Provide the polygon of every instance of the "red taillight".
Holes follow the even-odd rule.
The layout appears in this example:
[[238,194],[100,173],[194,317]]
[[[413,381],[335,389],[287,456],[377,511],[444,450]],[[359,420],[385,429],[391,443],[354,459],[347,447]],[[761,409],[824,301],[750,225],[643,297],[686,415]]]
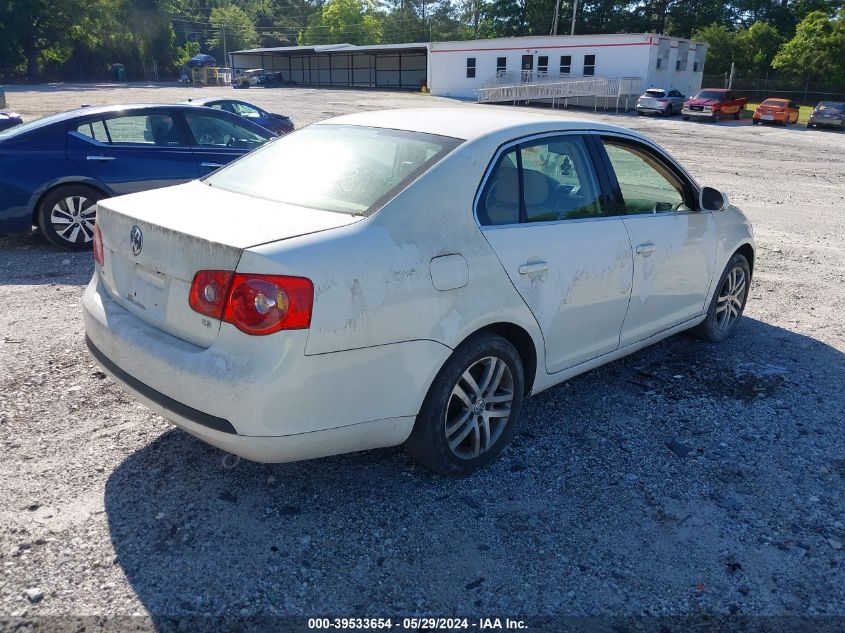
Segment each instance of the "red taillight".
[[201,271],[196,274],[193,280],[189,296],[189,303],[192,309],[202,314],[218,319],[222,318],[230,286],[234,273],[230,271]]
[[231,323],[243,332],[253,335],[264,335],[287,329],[304,329],[309,327],[313,305],[313,284],[309,279],[300,277],[235,273],[224,271],[201,271],[196,274],[191,288],[189,302],[192,308],[198,312]]
[[104,264],[104,249],[101,231],[98,224],[95,223],[93,234],[93,255],[96,263],[102,267]]

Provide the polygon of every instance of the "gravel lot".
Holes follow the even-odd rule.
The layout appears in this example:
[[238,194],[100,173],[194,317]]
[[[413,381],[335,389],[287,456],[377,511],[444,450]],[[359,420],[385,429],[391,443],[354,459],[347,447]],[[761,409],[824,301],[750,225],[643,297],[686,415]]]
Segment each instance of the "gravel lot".
[[[161,629],[169,616],[218,614],[394,617],[404,615],[790,615],[845,614],[845,151],[845,133],[750,126],[750,121],[704,124],[577,111],[569,113],[643,130],[674,154],[699,181],[723,189],[753,220],[759,253],[746,315],[734,340],[712,346],[681,335],[552,389],[526,402],[521,431],[495,464],[467,480],[443,480],[415,467],[399,448],[285,465],[242,464],[227,471],[220,452],[197,441],[133,401],[99,371],[84,347],[79,299],[92,271],[91,255],[60,252],[36,235],[0,237],[0,616],[149,614]],[[288,115],[300,126],[333,115],[364,109],[454,105],[450,100],[401,93],[292,89],[238,91],[235,96]],[[233,94],[229,88],[127,86],[7,87],[9,106],[30,118],[83,104],[174,101],[194,95]]]

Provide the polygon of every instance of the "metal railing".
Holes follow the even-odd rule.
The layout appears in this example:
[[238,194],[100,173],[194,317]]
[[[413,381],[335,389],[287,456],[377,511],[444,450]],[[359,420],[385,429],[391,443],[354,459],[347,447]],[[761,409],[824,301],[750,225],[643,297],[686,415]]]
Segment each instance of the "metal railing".
[[483,103],[502,102],[510,102],[514,103],[540,100],[551,101],[554,108],[562,101],[565,108],[570,99],[594,97],[594,109],[598,108],[600,98],[606,110],[610,99],[615,100],[616,111],[622,106],[626,111],[629,107],[629,101],[635,102],[641,91],[642,79],[629,77],[617,78],[610,78],[594,76],[580,76],[565,74],[553,74],[534,71],[523,71],[511,72],[499,71],[478,89],[478,101]]

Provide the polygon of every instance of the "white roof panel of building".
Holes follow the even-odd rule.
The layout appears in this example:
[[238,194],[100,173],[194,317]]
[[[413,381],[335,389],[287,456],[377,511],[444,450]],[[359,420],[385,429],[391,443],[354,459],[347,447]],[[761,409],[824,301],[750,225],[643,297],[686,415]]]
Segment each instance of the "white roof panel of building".
[[392,44],[370,45],[354,45],[343,43],[337,44],[302,46],[276,47],[248,49],[232,52],[232,54],[256,54],[309,52],[314,53],[349,52],[384,51],[395,50],[416,49],[427,50],[430,45],[429,43],[408,43]]

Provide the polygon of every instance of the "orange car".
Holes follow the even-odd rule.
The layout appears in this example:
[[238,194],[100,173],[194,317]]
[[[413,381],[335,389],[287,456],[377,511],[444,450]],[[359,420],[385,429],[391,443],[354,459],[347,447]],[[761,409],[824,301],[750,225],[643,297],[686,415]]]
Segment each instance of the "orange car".
[[799,116],[799,106],[793,101],[783,98],[769,98],[759,105],[754,111],[752,120],[754,124],[759,124],[765,122],[779,123],[785,125],[797,123]]

